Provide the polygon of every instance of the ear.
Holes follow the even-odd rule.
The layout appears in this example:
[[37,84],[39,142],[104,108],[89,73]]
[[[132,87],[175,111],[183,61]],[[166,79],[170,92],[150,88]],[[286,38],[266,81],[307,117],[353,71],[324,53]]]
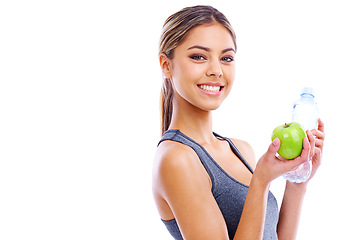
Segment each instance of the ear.
[[159,58],[160,66],[165,77],[166,78],[171,78],[171,63],[169,58],[163,53],[161,54],[160,54]]

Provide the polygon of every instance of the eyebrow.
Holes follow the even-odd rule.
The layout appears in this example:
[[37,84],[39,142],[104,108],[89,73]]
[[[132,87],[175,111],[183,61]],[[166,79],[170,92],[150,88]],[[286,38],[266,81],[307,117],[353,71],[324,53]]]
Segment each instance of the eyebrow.
[[[188,48],[187,50],[195,49],[199,49],[209,52],[211,51],[210,48],[198,45],[194,45],[194,46]],[[227,48],[223,50],[222,49],[222,53],[224,53],[229,51],[233,51],[235,53],[237,52],[232,48]]]
[[237,52],[232,48],[228,48],[223,50],[222,49],[222,53],[228,52],[229,51],[233,51],[235,53]]

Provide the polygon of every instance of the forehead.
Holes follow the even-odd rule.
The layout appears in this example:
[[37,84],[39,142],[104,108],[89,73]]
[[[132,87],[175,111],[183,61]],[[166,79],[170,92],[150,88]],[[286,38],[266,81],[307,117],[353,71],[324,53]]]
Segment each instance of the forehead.
[[195,45],[199,45],[207,47],[215,50],[216,49],[222,50],[227,48],[231,48],[235,49],[235,45],[232,36],[228,30],[223,26],[219,23],[213,23],[211,24],[206,24],[198,26],[189,31],[184,41],[177,47],[184,47],[182,48],[190,47]]

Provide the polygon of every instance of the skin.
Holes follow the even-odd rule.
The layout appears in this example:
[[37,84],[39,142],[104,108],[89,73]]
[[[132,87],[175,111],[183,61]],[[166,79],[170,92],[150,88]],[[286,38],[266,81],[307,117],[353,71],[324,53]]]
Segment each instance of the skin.
[[[173,59],[168,59],[164,54],[160,55],[160,65],[165,76],[172,79],[175,92],[173,103],[173,114],[170,129],[178,129],[182,132],[202,145],[222,168],[235,179],[249,186],[249,190],[239,224],[234,239],[262,239],[269,188],[273,180],[313,157],[313,171],[310,179],[314,176],[321,162],[324,137],[324,123],[319,119],[319,128],[307,132],[308,136],[303,142],[304,148],[301,155],[292,161],[285,161],[275,155],[281,143],[279,139],[275,139],[270,145],[267,151],[257,162],[252,148],[247,142],[236,139],[231,139],[255,171],[251,173],[232,152],[228,143],[218,139],[212,134],[212,119],[211,112],[218,108],[231,91],[235,74],[235,45],[229,32],[219,23],[200,25],[191,30],[184,41],[175,49]],[[175,218],[185,239],[212,239],[217,240],[228,239],[227,228],[223,217],[211,191],[211,182],[209,177],[194,151],[189,147],[173,141],[164,141],[158,147],[154,162],[153,183],[153,195],[160,215],[163,220],[170,220]],[[299,221],[302,203],[309,180],[301,184],[287,182],[279,217],[278,230],[279,239],[295,239]],[[199,86],[206,84],[214,84],[221,85],[220,93],[212,94],[203,91]]]

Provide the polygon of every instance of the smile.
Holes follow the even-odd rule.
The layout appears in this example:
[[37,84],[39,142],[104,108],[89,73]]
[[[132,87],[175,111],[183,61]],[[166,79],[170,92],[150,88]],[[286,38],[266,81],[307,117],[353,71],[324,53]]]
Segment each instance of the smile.
[[219,86],[203,85],[198,85],[198,87],[204,91],[208,92],[217,93],[221,91],[223,87],[224,86]]

